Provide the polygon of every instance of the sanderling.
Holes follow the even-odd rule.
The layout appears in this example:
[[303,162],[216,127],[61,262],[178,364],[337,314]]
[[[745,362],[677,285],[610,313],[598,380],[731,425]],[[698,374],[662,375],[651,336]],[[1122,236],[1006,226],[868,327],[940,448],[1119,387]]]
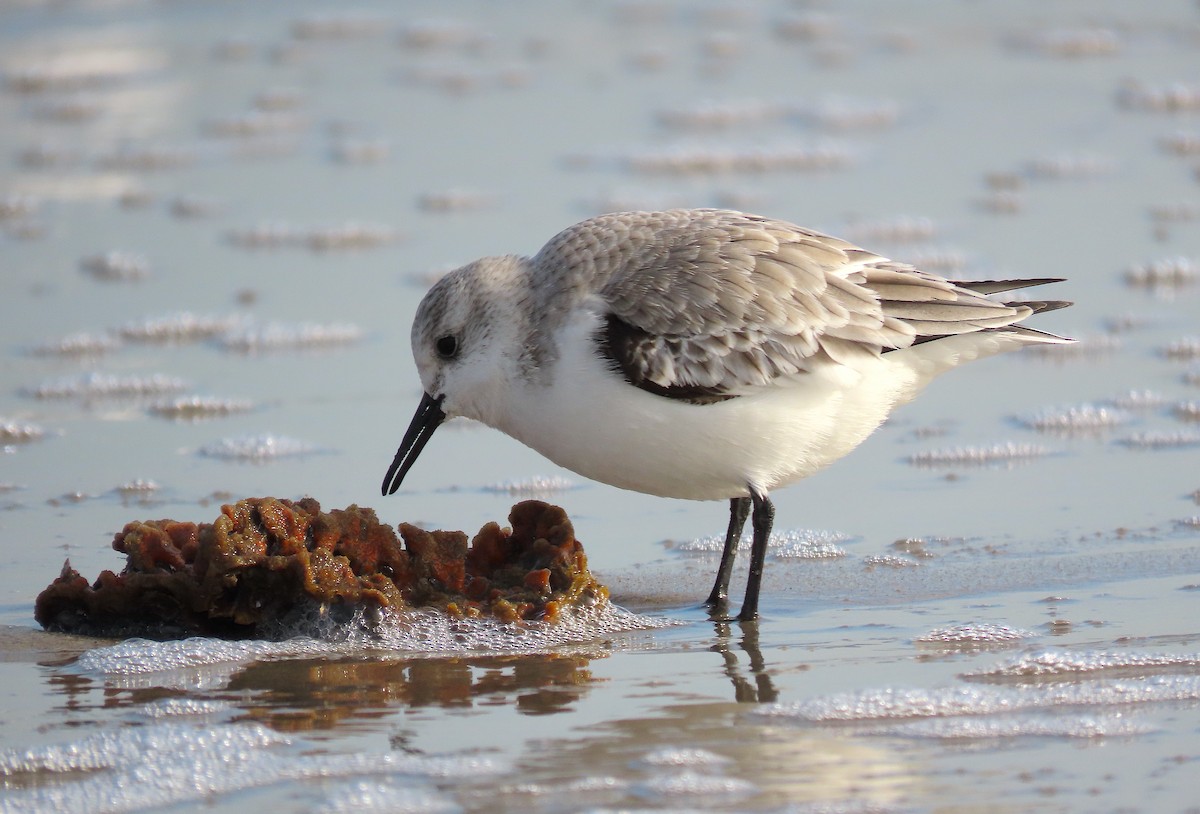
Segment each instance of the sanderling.
[[615,486],[665,497],[730,501],[730,519],[717,577],[707,605],[723,613],[738,539],[749,515],[753,531],[749,576],[739,620],[756,619],[762,570],[774,513],[769,491],[805,478],[851,451],[882,423],[893,408],[912,399],[936,375],[958,364],[1028,344],[1072,341],[1017,324],[1032,314],[1069,305],[1060,301],[1008,302],[986,296],[1058,279],[953,282],[858,248],[848,242],[782,221],[728,210],[699,209],[607,214],[584,221],[558,234],[534,256],[486,257],[449,273],[433,286],[418,307],[411,334],[414,357],[425,393],[383,481],[383,494],[394,493],[439,424],[448,417],[468,416],[506,433],[574,472]]

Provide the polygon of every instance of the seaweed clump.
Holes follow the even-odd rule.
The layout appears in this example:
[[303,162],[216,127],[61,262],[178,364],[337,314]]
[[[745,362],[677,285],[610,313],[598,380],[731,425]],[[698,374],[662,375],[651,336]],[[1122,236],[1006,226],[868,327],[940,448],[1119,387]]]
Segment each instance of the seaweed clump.
[[35,619],[46,629],[93,635],[213,635],[239,638],[258,635],[317,608],[323,611],[435,609],[458,617],[490,616],[505,622],[557,619],[566,608],[607,598],[607,590],[590,575],[585,554],[563,509],[538,501],[524,501],[511,508],[508,529],[488,522],[470,542],[462,531],[427,531],[403,522],[399,534],[379,521],[373,509],[354,506],[324,513],[315,499],[290,500],[265,497],[224,505],[216,522],[200,524],[167,520],[128,523],[113,539],[113,548],[127,556],[122,572],[105,571],[91,584],[66,562],[59,577],[36,598]]

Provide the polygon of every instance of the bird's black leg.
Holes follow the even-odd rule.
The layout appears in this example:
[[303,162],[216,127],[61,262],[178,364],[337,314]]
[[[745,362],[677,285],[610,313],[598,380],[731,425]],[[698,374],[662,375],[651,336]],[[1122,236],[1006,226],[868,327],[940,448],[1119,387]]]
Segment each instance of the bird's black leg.
[[751,500],[747,496],[730,499],[730,520],[715,584],[705,604],[711,609],[723,608],[727,601],[729,583],[739,541],[750,510]]
[[751,487],[753,540],[751,550],[751,558],[746,590],[743,606],[737,618],[743,622],[756,620],[758,616],[758,602],[766,552],[774,517],[774,507],[767,495]]

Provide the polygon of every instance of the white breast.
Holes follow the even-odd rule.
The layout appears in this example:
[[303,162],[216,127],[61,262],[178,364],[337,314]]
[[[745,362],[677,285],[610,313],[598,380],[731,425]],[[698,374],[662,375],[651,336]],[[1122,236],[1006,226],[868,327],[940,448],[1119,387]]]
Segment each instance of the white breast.
[[711,404],[698,405],[657,396],[634,387],[609,370],[593,350],[591,336],[598,326],[597,318],[575,320],[557,336],[561,351],[548,384],[526,384],[509,389],[506,403],[483,419],[573,472],[615,486],[661,496],[700,500],[721,499],[747,495],[747,483],[768,491],[809,476],[852,450],[880,425],[894,406],[912,397],[944,364],[909,364],[918,348],[862,360],[855,368],[829,363],[751,394]]

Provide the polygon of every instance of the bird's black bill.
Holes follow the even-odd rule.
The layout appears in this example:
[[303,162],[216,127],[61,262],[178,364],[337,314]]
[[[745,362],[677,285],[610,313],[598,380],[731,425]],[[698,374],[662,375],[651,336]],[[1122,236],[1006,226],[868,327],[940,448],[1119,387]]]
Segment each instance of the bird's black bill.
[[441,408],[443,397],[435,397],[425,393],[405,434],[394,459],[387,471],[382,486],[382,494],[385,496],[393,493],[398,489],[407,473],[438,426],[445,420],[446,415]]

